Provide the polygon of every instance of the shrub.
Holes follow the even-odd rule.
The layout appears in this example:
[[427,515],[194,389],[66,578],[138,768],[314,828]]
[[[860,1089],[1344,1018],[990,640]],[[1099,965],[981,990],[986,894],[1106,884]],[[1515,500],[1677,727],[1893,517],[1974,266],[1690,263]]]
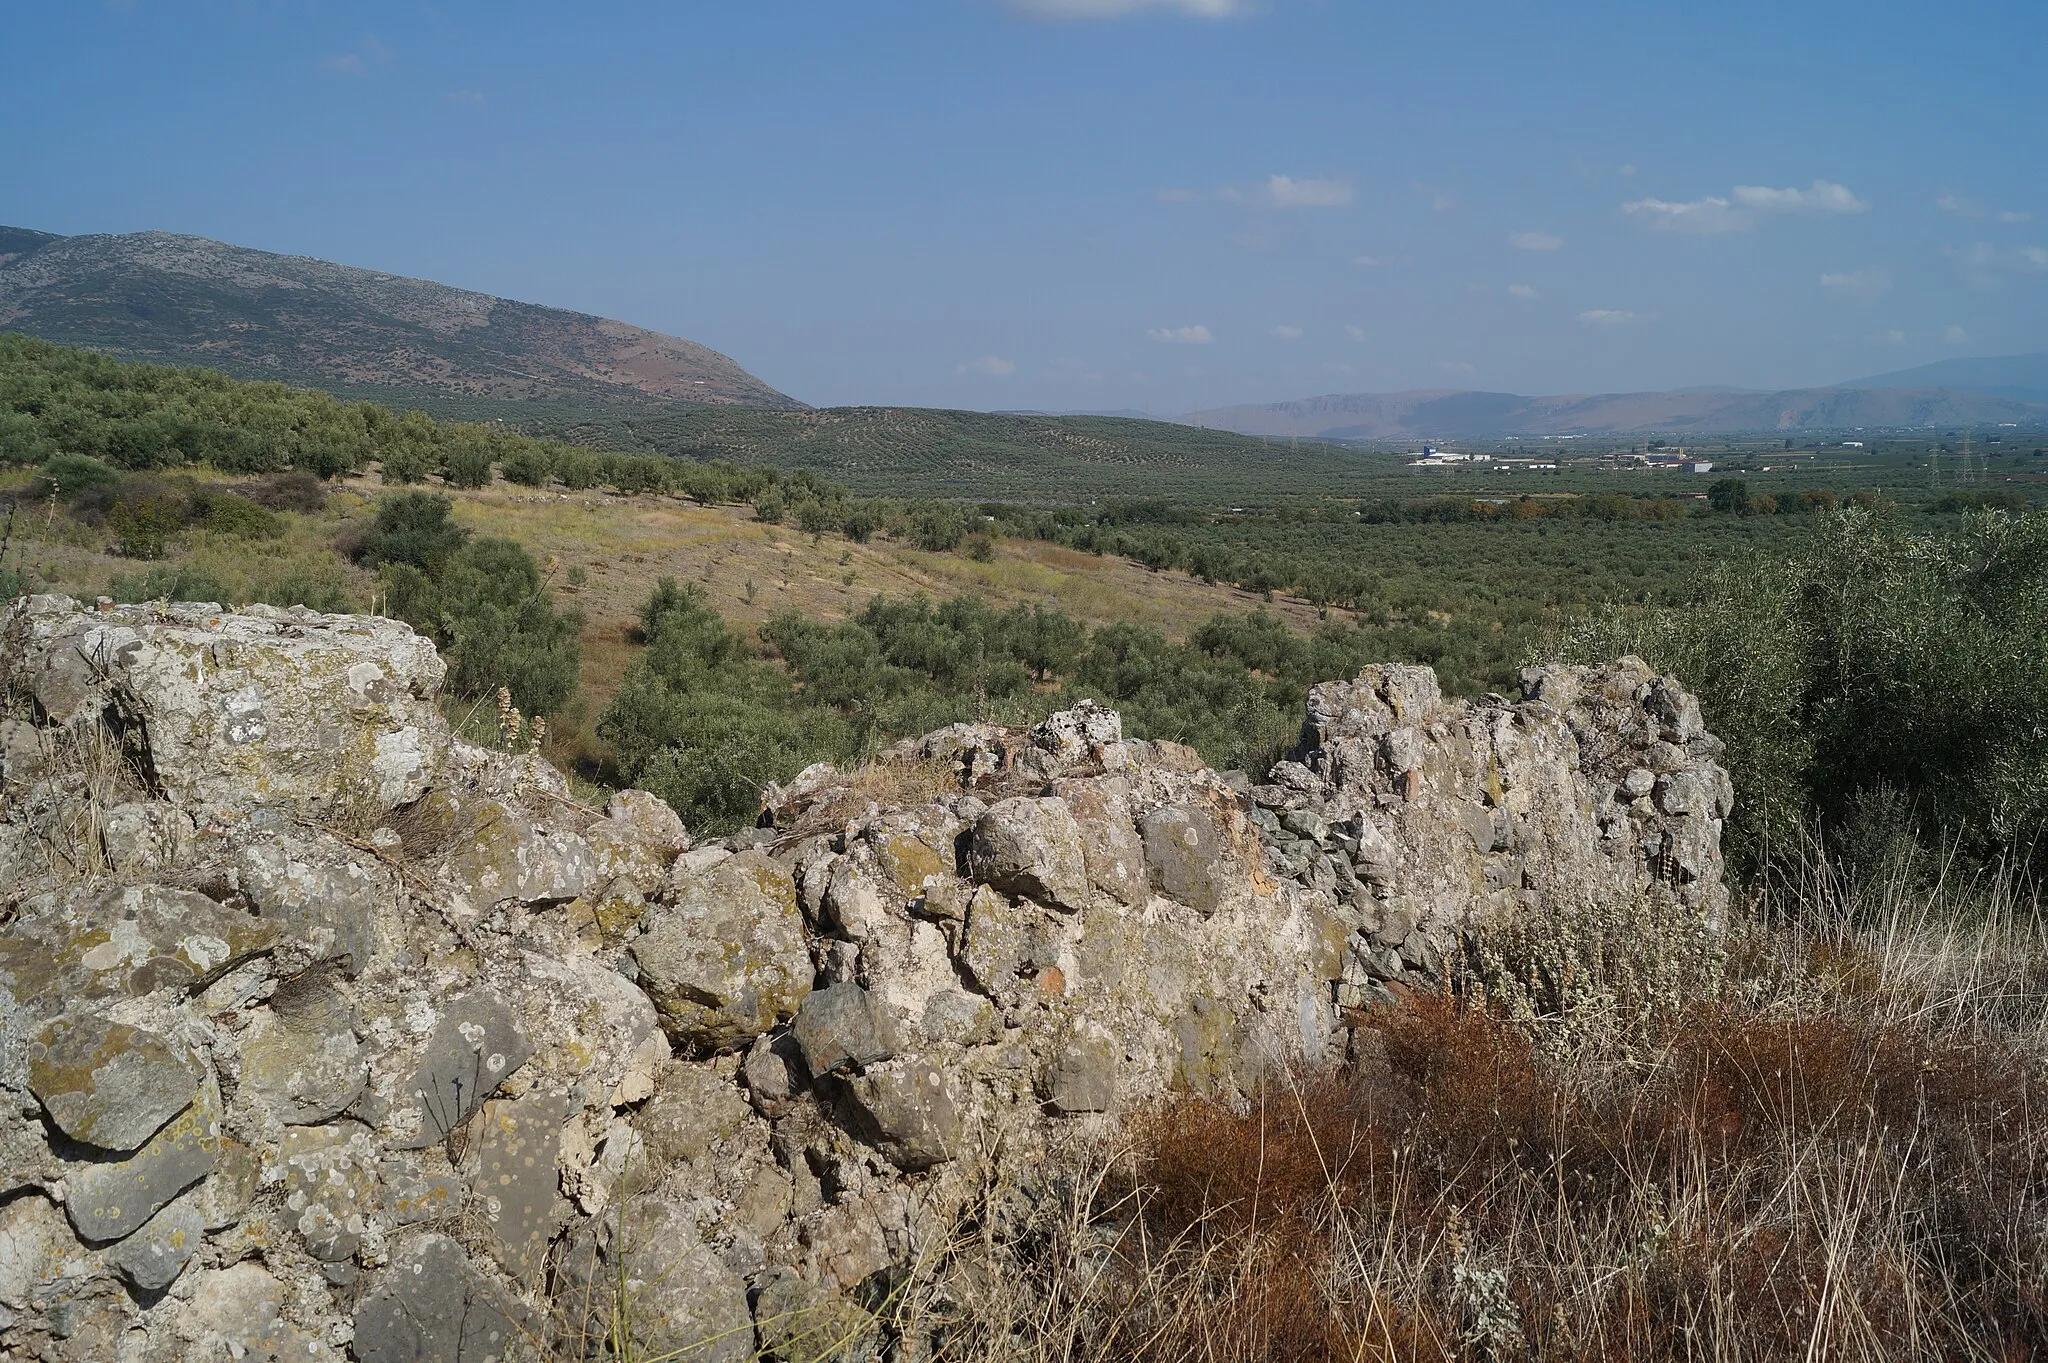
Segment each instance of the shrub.
[[392,559],[385,580],[394,612],[432,634],[448,659],[447,688],[452,695],[472,700],[508,687],[518,708],[532,715],[556,713],[574,691],[580,662],[580,615],[573,611],[556,611],[532,557],[513,540],[490,538],[469,543],[423,570],[411,560]]
[[407,564],[427,574],[466,544],[470,533],[451,519],[452,502],[444,495],[421,492],[391,494],[381,499],[371,526],[358,540],[354,556],[368,568],[388,564]]
[[441,473],[444,479],[450,486],[465,489],[478,489],[489,485],[492,471],[492,459],[489,449],[480,443],[463,442],[445,452]]
[[1753,864],[1774,840],[1788,843],[1808,815],[1836,834],[1881,790],[1910,808],[1923,833],[1984,859],[2048,854],[2048,736],[2034,692],[2048,668],[2048,516],[1980,513],[1953,530],[1915,533],[1861,511],[1828,514],[1788,561],[1748,560],[1703,575],[1691,599],[1676,606],[1612,610],[1581,620],[1563,635],[1562,650],[1586,661],[1634,651],[1698,691],[1709,727],[1724,740],[1740,799],[1730,826],[1732,849]]
[[380,481],[386,485],[405,486],[424,482],[433,468],[431,459],[426,453],[410,445],[405,445],[387,451],[380,462]]
[[120,471],[98,460],[75,454],[59,454],[45,461],[39,471],[38,486],[50,494],[67,499],[74,499],[91,488],[113,486],[121,480],[122,475]]

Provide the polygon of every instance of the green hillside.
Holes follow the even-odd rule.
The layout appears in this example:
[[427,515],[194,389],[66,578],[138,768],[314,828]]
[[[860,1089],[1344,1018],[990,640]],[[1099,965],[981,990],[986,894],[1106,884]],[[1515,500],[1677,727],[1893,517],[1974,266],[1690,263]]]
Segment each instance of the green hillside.
[[1273,442],[1231,433],[1132,418],[1027,415],[894,407],[858,407],[800,411],[670,406],[660,410],[578,409],[563,405],[527,413],[527,430],[601,448],[682,455],[811,470],[868,494],[1068,501],[1118,497],[1168,497],[1207,504],[1339,493],[1361,474],[1386,470],[1397,460],[1330,444]]

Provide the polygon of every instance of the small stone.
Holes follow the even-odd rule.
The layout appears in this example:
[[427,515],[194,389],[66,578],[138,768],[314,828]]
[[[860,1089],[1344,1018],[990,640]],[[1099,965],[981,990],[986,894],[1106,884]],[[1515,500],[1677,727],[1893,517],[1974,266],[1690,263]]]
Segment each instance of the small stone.
[[443,1235],[426,1232],[406,1246],[387,1268],[379,1272],[355,1312],[353,1352],[358,1363],[488,1363],[502,1359],[525,1337],[514,1323],[508,1304],[457,1243]]
[[166,1207],[107,1252],[107,1260],[129,1283],[145,1291],[160,1291],[175,1281],[202,1244],[204,1232],[202,1217],[185,1199]]
[[489,1103],[484,1110],[475,1188],[484,1210],[483,1219],[494,1233],[493,1252],[510,1275],[531,1286],[544,1268],[548,1244],[568,1207],[560,1195],[556,1164],[560,1129],[569,1115],[569,1100],[560,1094],[532,1093],[516,1099]]
[[923,1060],[903,1059],[869,1068],[849,1083],[848,1093],[862,1117],[866,1135],[899,1167],[909,1172],[927,1169],[957,1157],[962,1144],[964,1127],[959,1109],[940,1069]]
[[349,1003],[331,982],[314,975],[280,983],[268,1010],[256,1012],[242,1038],[240,1076],[243,1091],[270,1109],[283,1123],[309,1125],[324,1123],[346,1110],[362,1090],[368,1073],[350,1019]]
[[968,859],[970,874],[1002,892],[1026,896],[1059,909],[1076,910],[1087,907],[1088,881],[1081,829],[1065,801],[1054,797],[1013,797],[996,802],[976,823]]
[[748,1052],[742,1066],[742,1072],[752,1104],[758,1112],[772,1120],[781,1114],[800,1090],[803,1072],[803,1062],[800,1049],[788,1033],[758,1038]]
[[204,1069],[190,1049],[155,1033],[100,1018],[88,1017],[50,1022],[29,1046],[29,1086],[62,1131],[76,1139],[110,1150],[136,1150],[169,1120],[187,1108],[197,1095]]
[[848,982],[834,985],[806,997],[790,1031],[813,1078],[851,1067],[862,1067],[886,1060],[896,1051],[893,1030],[885,1013],[859,985]]
[[1151,883],[1158,892],[1188,905],[1207,916],[1219,906],[1222,890],[1222,842],[1209,815],[1191,806],[1166,805],[1145,816],[1140,825]]
[[1710,800],[1709,792],[1697,776],[1688,771],[1680,771],[1658,778],[1655,789],[1655,803],[1663,814],[1675,816],[1689,814],[1705,808]]
[[416,1136],[398,1147],[416,1149],[436,1144],[477,1112],[490,1094],[532,1057],[532,1047],[503,1000],[480,989],[449,1001],[416,1069],[412,1089],[419,1097],[420,1127]]
[[641,984],[658,1007],[664,1027],[677,1042],[699,1052],[734,1050],[791,1017],[810,990],[814,972],[792,876],[762,851],[750,850],[720,862],[699,878],[671,877],[664,890],[672,902],[651,912],[649,928],[631,947]]
[[1114,1107],[1117,1091],[1117,1075],[1122,1049],[1110,1035],[1099,1033],[1089,1033],[1071,1037],[1061,1051],[1047,1080],[1047,1100],[1053,1109],[1063,1114],[1072,1114],[1110,1111]]
[[118,1240],[132,1233],[178,1194],[211,1172],[221,1154],[220,1095],[210,1075],[201,1085],[194,1101],[125,1160],[67,1163],[65,1178],[67,1187],[66,1212],[80,1238],[95,1242]]
[[1629,801],[1638,800],[1650,795],[1656,783],[1656,775],[1646,767],[1635,767],[1628,771],[1620,783],[1620,790]]
[[189,815],[167,803],[150,801],[119,804],[106,811],[102,821],[101,842],[109,862],[118,872],[157,871],[174,864],[192,837],[192,821]]
[[278,1157],[283,1167],[287,1209],[296,1216],[294,1223],[311,1256],[329,1263],[349,1258],[363,1241],[369,1216],[384,1203],[378,1179],[376,1150],[366,1130],[350,1122],[326,1126],[287,1128]]
[[632,1118],[632,1128],[640,1135],[649,1161],[662,1168],[704,1157],[751,1118],[748,1100],[729,1074],[720,1074],[708,1063],[678,1062],[665,1066],[658,1078],[656,1094]]

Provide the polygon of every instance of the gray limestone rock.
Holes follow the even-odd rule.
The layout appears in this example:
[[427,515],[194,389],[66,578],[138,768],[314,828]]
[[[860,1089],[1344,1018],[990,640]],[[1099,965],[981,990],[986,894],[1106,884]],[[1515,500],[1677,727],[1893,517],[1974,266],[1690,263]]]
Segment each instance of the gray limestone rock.
[[972,876],[1006,893],[1022,895],[1058,908],[1076,910],[1087,906],[1088,880],[1081,830],[1066,802],[1055,797],[1016,797],[997,801],[976,821],[968,861]]
[[532,1057],[532,1047],[507,1004],[496,995],[480,990],[450,1000],[417,1065],[411,1090],[418,1096],[420,1124],[417,1134],[399,1147],[416,1149],[439,1143],[455,1128],[473,1116],[492,1092]]
[[327,1121],[346,1110],[364,1086],[367,1072],[346,996],[329,980],[315,973],[280,982],[268,1009],[255,1013],[242,1037],[239,1078],[243,1089],[284,1123],[310,1125]]
[[107,1260],[124,1279],[143,1291],[160,1291],[176,1280],[202,1245],[204,1232],[201,1215],[184,1198],[159,1211],[155,1216],[108,1251]]
[[60,725],[114,707],[138,726],[153,776],[166,798],[186,809],[283,805],[323,815],[341,807],[388,809],[419,795],[438,768],[448,745],[447,727],[434,702],[446,670],[431,642],[398,621],[369,616],[339,617],[253,606],[234,612],[203,604],[117,606],[97,611],[60,597],[34,597],[10,609],[7,624],[37,675],[33,690],[46,716]]
[[28,1085],[62,1131],[76,1139],[109,1150],[135,1150],[196,1099],[204,1068],[190,1048],[156,1033],[90,1016],[56,1020],[45,1026],[29,1048]]
[[157,1131],[142,1147],[122,1160],[66,1162],[66,1212],[80,1237],[93,1243],[118,1240],[134,1232],[182,1191],[212,1172],[223,1145],[220,1130],[221,1101],[218,1089],[210,1077],[201,1084],[197,1097],[185,1110]]
[[790,1030],[812,1077],[882,1062],[895,1053],[894,1031],[886,1014],[858,984],[838,983],[807,997]]
[[75,887],[25,900],[7,932],[0,935],[0,994],[40,1018],[53,1017],[73,1004],[142,996],[163,988],[198,989],[275,944],[277,929],[249,915],[231,910],[198,893],[152,885],[132,885],[95,892],[89,887]]
[[375,1145],[366,1129],[347,1122],[320,1127],[293,1127],[285,1131],[278,1158],[284,1172],[285,1204],[308,1252],[319,1261],[336,1262],[348,1259],[363,1241],[370,1218],[383,1204]]
[[464,905],[479,911],[508,900],[536,906],[573,900],[598,884],[599,862],[589,843],[579,834],[544,828],[504,799],[463,800],[457,817],[465,830],[459,846],[444,865],[452,894]]
[[630,1357],[713,1363],[743,1363],[757,1357],[746,1282],[700,1236],[687,1209],[657,1196],[633,1199],[606,1229],[601,1251],[571,1255],[571,1292],[586,1313],[610,1312],[612,1298],[622,1292],[630,1308],[619,1316],[593,1324],[590,1333],[601,1338],[615,1320],[626,1327]]
[[1150,881],[1158,892],[1207,914],[1215,911],[1221,898],[1223,846],[1212,819],[1201,809],[1185,805],[1166,805],[1152,811],[1140,823]]
[[472,1262],[461,1246],[446,1236],[426,1232],[407,1244],[388,1267],[378,1273],[355,1312],[353,1354],[358,1363],[500,1363],[515,1356],[525,1338],[506,1298]]
[[190,843],[194,829],[190,815],[166,802],[151,801],[122,803],[107,810],[102,819],[101,844],[109,862],[118,872],[129,873],[158,871],[174,865]]
[[792,1016],[810,989],[814,972],[792,877],[765,853],[754,849],[722,860],[702,876],[670,881],[671,901],[650,912],[648,929],[631,947],[642,987],[655,1002],[667,1031],[678,1043],[701,1053],[742,1047]]
[[1069,1114],[1110,1111],[1114,1106],[1117,1094],[1117,1080],[1122,1048],[1112,1036],[1099,1030],[1072,1035],[1060,1051],[1046,1082],[1046,1100],[1058,1113]]
[[657,1077],[655,1093],[632,1118],[633,1129],[640,1134],[649,1160],[662,1168],[704,1157],[750,1118],[749,1104],[738,1085],[706,1064],[675,1062],[664,1067]]
[[569,1210],[558,1189],[557,1154],[561,1128],[572,1107],[565,1094],[531,1093],[516,1099],[491,1102],[483,1112],[475,1187],[484,1221],[493,1235],[492,1251],[512,1278],[530,1285],[537,1282],[544,1267],[548,1245]]
[[282,1317],[286,1291],[276,1278],[255,1262],[243,1262],[218,1271],[196,1272],[190,1297],[178,1317],[178,1333],[190,1342],[185,1358],[197,1360],[228,1359],[241,1363],[338,1363],[344,1352]]
[[232,859],[238,889],[264,920],[277,926],[289,966],[296,969],[331,960],[341,960],[352,975],[368,967],[377,948],[377,920],[381,909],[395,903],[399,888],[396,876],[375,860],[316,830],[298,829],[289,834],[273,831],[257,832],[237,842]]
[[959,1106],[940,1068],[922,1059],[906,1058],[870,1066],[848,1084],[849,1098],[860,1113],[865,1135],[897,1165],[907,1171],[923,1170],[956,1158],[963,1148],[964,1126]]
[[1122,904],[1141,905],[1150,894],[1142,841],[1128,811],[1128,785],[1120,776],[1084,780],[1064,779],[1053,783],[1053,793],[1066,802],[1079,827],[1086,873],[1090,883]]

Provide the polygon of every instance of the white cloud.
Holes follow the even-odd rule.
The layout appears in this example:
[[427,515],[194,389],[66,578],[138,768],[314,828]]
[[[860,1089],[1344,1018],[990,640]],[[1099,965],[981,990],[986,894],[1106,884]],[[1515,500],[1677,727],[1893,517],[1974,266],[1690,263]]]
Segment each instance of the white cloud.
[[321,65],[330,72],[353,77],[368,77],[373,71],[388,67],[393,61],[396,53],[374,35],[366,35],[353,49],[327,58]]
[[955,367],[955,375],[971,375],[1000,378],[1014,375],[1017,367],[1013,360],[994,355],[986,355],[960,364]]
[[1806,189],[1737,185],[1733,191],[1734,200],[1745,208],[1764,213],[1794,213],[1812,215],[1858,214],[1868,210],[1869,205],[1855,196],[1847,187],[1838,183],[1817,179]]
[[1249,0],[1009,0],[1012,10],[1028,18],[1053,21],[1079,21],[1113,19],[1148,13],[1161,12],[1199,19],[1226,19],[1250,14],[1253,7]]
[[1621,207],[1624,213],[1658,230],[1695,235],[1710,235],[1745,230],[1753,224],[1751,216],[1734,209],[1728,199],[1718,196],[1707,196],[1693,201],[1671,201],[1647,198],[1626,203]]
[[1862,213],[1869,205],[1839,183],[1816,179],[1808,189],[1737,185],[1730,196],[1710,195],[1686,202],[1647,198],[1622,204],[1622,212],[1654,229],[1692,235],[1713,235],[1748,230],[1763,216],[1782,214],[1822,216]]
[[1156,342],[1183,344],[1210,344],[1215,338],[1207,326],[1198,324],[1169,328],[1154,328],[1147,331],[1148,338]]
[[1823,273],[1819,278],[1820,286],[1832,296],[1845,300],[1868,303],[1874,301],[1890,290],[1892,282],[1889,272],[1881,269],[1868,269],[1859,271]]
[[1451,195],[1421,182],[1414,182],[1411,186],[1414,192],[1428,201],[1433,211],[1440,213],[1448,212],[1457,207],[1457,201]]
[[1383,264],[1381,260],[1370,255],[1358,255],[1353,257],[1351,262],[1353,266],[1364,268],[1375,268]]
[[1352,186],[1340,180],[1309,178],[1299,180],[1286,175],[1274,174],[1269,177],[1264,189],[1265,198],[1272,206],[1280,208],[1339,207],[1350,204],[1355,196]]
[[2033,274],[2048,271],[2048,249],[2036,244],[2007,249],[1981,240],[1966,248],[1944,247],[1944,253],[1965,267],[1970,282],[1976,287],[1992,288],[2003,278],[2018,274]]
[[1559,251],[1565,244],[1562,238],[1548,233],[1537,231],[1511,233],[1508,238],[1511,245],[1523,250],[1541,252]]
[[1907,333],[1899,329],[1890,329],[1869,334],[1864,339],[1871,344],[1889,346],[1901,346],[1905,344],[1908,338]]
[[1290,325],[1277,325],[1271,329],[1271,333],[1274,337],[1285,340],[1300,340],[1304,334],[1302,327]]
[[1356,325],[1346,325],[1344,329],[1348,337],[1355,342],[1365,342],[1367,335],[1364,329]]
[[1532,287],[1525,284],[1517,283],[1508,286],[1507,291],[1511,296],[1526,302],[1535,301],[1541,297],[1540,293]]
[[1936,206],[1943,211],[1961,217],[1973,219],[1987,219],[2005,225],[2023,224],[2032,220],[2032,213],[2020,211],[1990,211],[1976,201],[1952,192],[1944,192],[1934,201]]
[[1942,339],[1945,344],[1956,345],[1966,344],[1970,339],[1969,334],[1963,326],[1950,324],[1943,329]]
[[1593,309],[1579,312],[1578,319],[1581,323],[1593,326],[1622,326],[1630,324],[1638,320],[1638,315],[1634,311],[1615,309]]

